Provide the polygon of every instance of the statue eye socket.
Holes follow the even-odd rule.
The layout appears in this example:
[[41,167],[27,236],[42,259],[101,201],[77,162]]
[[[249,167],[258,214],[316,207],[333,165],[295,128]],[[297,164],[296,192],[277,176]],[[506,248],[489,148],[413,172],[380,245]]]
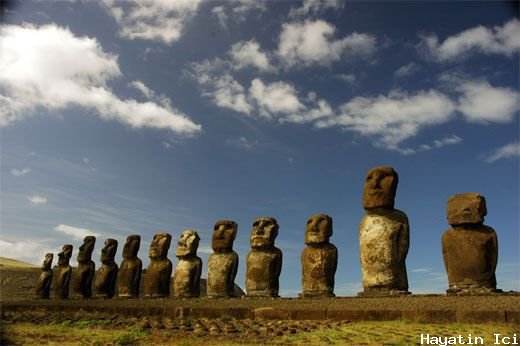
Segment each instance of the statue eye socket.
[[259,226],[259,222],[254,222],[253,225],[254,227],[258,227]]

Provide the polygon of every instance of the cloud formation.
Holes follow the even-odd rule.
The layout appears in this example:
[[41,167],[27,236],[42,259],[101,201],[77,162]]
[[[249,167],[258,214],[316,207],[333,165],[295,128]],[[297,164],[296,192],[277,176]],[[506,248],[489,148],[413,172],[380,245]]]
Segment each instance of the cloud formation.
[[398,149],[399,144],[405,140],[414,136],[424,127],[447,122],[453,115],[456,106],[447,96],[435,90],[421,91],[411,94],[394,90],[387,95],[381,95],[374,97],[356,97],[340,106],[338,115],[317,121],[316,126],[320,128],[338,126],[346,130],[353,131],[374,139],[375,143],[388,149]]
[[141,39],[146,40],[159,41],[169,45],[179,40],[183,33],[185,27],[195,15],[202,0],[177,0],[173,1],[163,0],[127,0],[123,1],[111,0],[102,0],[104,7],[107,11],[116,21],[119,27],[119,33],[121,37],[129,39]]
[[419,71],[420,70],[420,66],[413,62],[410,63],[402,66],[393,73],[397,77],[404,77],[409,76]]
[[23,176],[31,172],[31,170],[30,168],[16,169],[14,168],[10,170],[10,174],[16,177]]
[[0,126],[4,126],[43,109],[49,112],[58,111],[71,106],[78,106],[93,110],[104,120],[115,120],[136,129],[144,127],[169,130],[177,134],[193,134],[201,130],[201,126],[194,123],[185,115],[167,104],[158,104],[154,102],[141,103],[131,99],[122,99],[115,95],[107,85],[108,81],[122,76],[115,56],[104,52],[96,39],[85,37],[77,37],[68,29],[53,25],[47,25],[39,27],[31,25],[18,26],[8,25],[0,28],[0,40],[2,47],[0,51]]
[[322,20],[308,20],[302,23],[298,22],[284,24],[279,39],[278,50],[277,52],[280,57],[288,66],[301,65],[328,65],[333,62],[338,61],[343,56],[366,56],[372,54],[375,50],[375,46],[376,40],[374,36],[368,34],[355,32],[340,39],[334,38],[336,29],[332,24]]
[[36,241],[38,240],[24,241],[8,241],[0,239],[0,252],[4,258],[5,257],[18,260],[37,265],[41,264],[44,257],[46,253],[55,253],[55,260],[56,258],[56,249],[52,249],[49,245]]
[[102,235],[101,234],[94,231],[88,229],[71,226],[62,224],[60,224],[54,228],[55,231],[63,233],[77,239],[81,239],[81,241],[84,237],[89,236],[99,237]]
[[501,159],[517,157],[520,157],[520,143],[518,142],[513,142],[508,144],[507,144],[495,150],[491,153],[485,156],[483,160],[488,163],[491,163]]
[[36,195],[32,195],[34,196],[30,196],[27,198],[30,203],[34,205],[39,205],[47,203],[48,199],[44,197]]
[[229,52],[230,55],[233,61],[233,68],[238,70],[249,67],[255,67],[260,71],[265,72],[274,71],[273,67],[270,63],[269,58],[266,52],[261,51],[260,45],[254,39],[249,41],[243,41],[233,44]]
[[328,9],[338,10],[344,7],[345,2],[342,0],[303,0],[302,7],[292,8],[289,12],[289,18],[301,17],[305,17],[311,15],[315,15],[323,12]]
[[228,23],[231,19],[236,22],[241,22],[245,21],[247,14],[253,11],[256,11],[262,13],[266,11],[266,6],[264,0],[235,0],[233,1],[225,1],[223,5],[216,6],[212,8],[211,13],[217,17],[218,22],[221,27],[227,30],[228,28]]
[[425,53],[427,57],[440,62],[448,62],[463,58],[475,53],[511,56],[520,50],[520,41],[517,36],[520,31],[520,21],[515,18],[502,25],[491,28],[479,26],[465,30],[457,34],[447,37],[441,44],[435,34],[423,36],[419,48]]

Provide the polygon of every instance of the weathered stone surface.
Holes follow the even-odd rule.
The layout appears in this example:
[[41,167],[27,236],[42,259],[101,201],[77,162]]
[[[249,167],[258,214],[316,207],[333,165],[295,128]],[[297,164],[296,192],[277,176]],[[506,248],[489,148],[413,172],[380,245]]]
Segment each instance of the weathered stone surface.
[[409,247],[409,229],[407,216],[399,210],[379,210],[378,213],[367,213],[361,222],[359,229],[361,262],[364,291],[407,291],[408,287],[407,275],[405,261]]
[[113,239],[107,239],[101,252],[101,259],[102,265],[97,274],[95,282],[95,286],[97,290],[97,296],[104,298],[112,298],[115,293],[116,282],[118,273],[118,267],[114,260],[115,255],[117,250],[118,244],[117,240]]
[[444,262],[448,277],[449,287],[448,294],[475,294],[497,292],[495,272],[498,255],[498,244],[496,232],[490,227],[483,225],[484,217],[486,213],[485,198],[475,193],[467,193],[453,196],[449,199],[447,206],[448,220],[453,227],[445,232],[442,237],[442,248]]
[[311,217],[307,223],[305,235],[305,243],[307,246],[303,251],[301,255],[302,271],[302,292],[301,297],[329,297],[334,296],[334,278],[337,267],[338,255],[337,248],[332,244],[330,244],[329,239],[332,235],[333,231],[332,226],[332,218],[324,214],[318,214]]
[[144,283],[144,296],[147,297],[159,298],[168,297],[170,294],[170,285],[172,270],[172,263],[167,257],[171,242],[171,235],[167,233],[156,233],[150,246],[149,258],[150,256],[150,263],[147,270]]
[[369,170],[367,174],[363,191],[363,209],[380,208],[394,209],[394,203],[398,182],[398,175],[393,168],[380,166]]
[[447,213],[448,222],[451,226],[466,224],[480,224],[484,222],[484,218],[487,214],[487,210],[485,198],[479,194],[475,193],[464,193],[462,194],[458,194],[453,196],[448,200],[446,209]]
[[197,232],[193,230],[185,230],[181,235],[178,244],[176,254],[179,260],[175,270],[172,289],[174,297],[185,298],[200,297],[200,281],[202,266],[202,260],[197,255],[197,251],[199,244],[200,238]]
[[277,236],[279,227],[277,222],[274,218],[264,217],[254,219],[250,240],[251,250],[247,256],[246,261],[246,290],[248,296],[265,297],[278,297],[279,287],[279,277],[282,265],[282,251],[273,245]]
[[366,215],[362,220],[359,227],[361,270],[364,292],[359,293],[360,296],[409,294],[405,261],[409,247],[409,226],[408,219],[405,213],[394,209],[394,203],[398,182],[398,174],[390,167],[376,167],[368,171],[363,191],[363,207],[366,211]]
[[93,236],[86,236],[82,245],[80,246],[78,256],[77,255],[78,266],[73,286],[74,290],[77,294],[81,294],[85,298],[90,298],[92,295],[92,285],[95,273],[95,263],[91,259],[92,254],[95,244],[96,238]]
[[139,298],[139,291],[142,268],[142,261],[137,256],[140,246],[141,239],[139,235],[129,235],[123,249],[123,260],[120,266],[117,279],[117,292],[119,297],[134,298]]
[[238,267],[238,254],[232,250],[234,240],[237,233],[237,223],[227,220],[222,220],[216,222],[212,236],[212,248],[214,252],[209,256],[208,263],[207,296],[211,298],[234,297],[234,280],[236,276]]
[[40,276],[38,278],[35,286],[36,296],[42,299],[49,299],[50,295],[51,284],[53,275],[53,272],[51,268],[53,259],[53,253],[47,253],[44,260],[42,264]]
[[70,259],[72,255],[73,246],[68,244],[63,246],[62,251],[58,255],[58,266],[57,277],[55,281],[54,291],[57,298],[66,299],[69,297],[69,287],[72,270],[69,264]]

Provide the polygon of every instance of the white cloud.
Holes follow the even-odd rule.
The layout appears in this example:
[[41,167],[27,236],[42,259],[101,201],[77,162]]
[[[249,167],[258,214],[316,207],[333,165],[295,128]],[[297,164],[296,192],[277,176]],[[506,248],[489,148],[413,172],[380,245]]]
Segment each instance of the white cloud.
[[231,109],[237,112],[249,115],[253,108],[248,99],[245,88],[230,75],[227,71],[229,68],[229,63],[218,58],[211,60],[206,60],[200,63],[191,63],[191,69],[188,73],[192,77],[203,87],[203,95],[211,97],[214,103],[219,107]]
[[169,45],[179,40],[183,33],[185,27],[195,15],[202,0],[127,0],[123,1],[109,0],[103,0],[104,6],[107,11],[116,21],[119,27],[119,34],[123,37],[131,40],[136,39],[159,41]]
[[520,157],[520,143],[518,142],[514,142],[503,146],[497,149],[490,154],[486,155],[483,160],[486,162],[491,163],[496,161],[500,159],[518,157]]
[[31,170],[30,168],[16,169],[14,168],[10,170],[10,174],[17,177],[26,175],[27,174],[31,172]]
[[250,150],[253,148],[254,144],[252,143],[244,137],[241,137],[237,139],[230,139],[226,141],[226,144],[236,147],[240,149],[247,150],[245,151]]
[[518,92],[509,88],[495,87],[491,85],[486,81],[467,81],[460,84],[455,88],[462,93],[458,100],[458,109],[468,121],[481,122],[490,122],[503,123],[511,121],[520,108],[519,97]]
[[218,23],[219,21],[220,26],[226,29],[228,28],[227,24],[228,16],[226,13],[224,6],[216,6],[210,11],[217,17]]
[[88,236],[100,237],[102,235],[94,231],[88,229],[71,226],[62,224],[60,224],[54,228],[55,231],[60,232],[81,240],[85,237]]
[[270,64],[269,59],[266,53],[261,50],[259,44],[253,40],[248,41],[243,41],[233,44],[229,52],[229,53],[233,60],[233,65],[232,65],[234,69],[240,69],[245,68],[250,66],[258,68],[258,70],[265,72],[269,71],[273,71],[274,69]]
[[64,109],[70,106],[78,106],[93,110],[104,120],[115,120],[135,128],[147,127],[151,128],[166,129],[178,134],[192,134],[200,131],[200,125],[195,124],[185,115],[169,105],[147,102],[141,103],[131,99],[124,100],[115,95],[107,85],[107,81],[122,76],[115,56],[104,52],[96,39],[85,37],[77,37],[67,29],[52,25],[37,27],[32,25],[18,26],[9,25],[0,28],[0,37],[2,48],[0,52],[0,126],[4,126],[39,110],[44,109],[50,112]]
[[137,80],[130,83],[129,82],[129,86],[139,91],[142,95],[148,99],[150,99],[153,97],[154,93],[151,89],[146,86],[142,81]]
[[428,273],[432,271],[432,269],[430,268],[415,268],[417,269],[412,269],[411,272],[418,273]]
[[420,48],[426,50],[426,54],[433,59],[441,62],[452,61],[461,58],[463,58],[472,53],[493,54],[497,54],[509,56],[520,50],[520,39],[517,38],[520,31],[520,21],[515,18],[500,27],[497,26],[492,29],[484,26],[479,26],[471,28],[454,35],[447,38],[441,43],[436,35],[423,36]]
[[348,84],[353,85],[356,81],[357,79],[355,75],[353,74],[339,74],[335,77],[347,83]]
[[340,106],[339,115],[320,120],[315,125],[320,128],[334,126],[338,126],[350,131],[356,132],[362,135],[372,137],[376,145],[392,150],[397,150],[404,154],[416,152],[412,149],[400,149],[399,144],[403,141],[414,136],[424,127],[444,123],[451,119],[454,113],[455,106],[449,98],[436,90],[428,91],[420,91],[414,94],[410,94],[398,91],[391,91],[387,96],[383,95],[375,97],[357,97]]
[[353,33],[341,39],[335,39],[334,36],[336,29],[334,26],[322,20],[310,21],[308,20],[302,23],[296,22],[294,23],[284,24],[279,39],[278,50],[278,54],[285,62],[289,66],[298,64],[307,65],[317,64],[320,65],[326,65],[339,60],[343,55],[352,56],[366,56],[374,52],[376,40],[374,36],[363,33]]
[[423,144],[419,147],[418,151],[427,151],[438,148],[441,148],[445,146],[453,145],[461,143],[463,140],[459,137],[455,135],[450,135],[452,136],[445,137],[441,139],[435,140],[430,144]]
[[266,85],[259,79],[257,78],[251,82],[251,86],[249,90],[251,96],[257,103],[260,109],[260,114],[269,118],[273,114],[281,113],[285,114],[289,114],[297,112],[303,109],[304,105],[298,100],[296,89],[290,84],[282,82],[276,82]]
[[229,19],[230,19],[236,22],[242,22],[246,20],[247,15],[251,12],[258,12],[262,13],[266,11],[265,1],[261,0],[235,0],[233,1],[227,1],[222,5],[216,6],[211,10],[212,14],[216,16],[220,26],[227,30],[228,28],[228,24]]
[[292,18],[297,17],[302,17],[307,16],[311,14],[317,14],[326,10],[327,9],[332,9],[337,10],[343,8],[344,4],[344,0],[303,0],[302,6],[298,8],[291,8],[288,16]]
[[4,240],[0,240],[0,252],[3,258],[5,257],[18,260],[37,265],[40,265],[43,261],[44,257],[46,253],[54,253],[54,263],[57,263],[57,249],[52,249],[49,245],[42,243],[37,240],[25,241],[15,241],[13,242]]
[[420,70],[420,66],[415,63],[411,62],[411,63],[402,66],[393,73],[397,77],[404,77],[409,76],[419,71]]
[[41,196],[35,195],[31,196],[30,196],[27,198],[30,203],[34,205],[39,205],[47,203],[47,198]]

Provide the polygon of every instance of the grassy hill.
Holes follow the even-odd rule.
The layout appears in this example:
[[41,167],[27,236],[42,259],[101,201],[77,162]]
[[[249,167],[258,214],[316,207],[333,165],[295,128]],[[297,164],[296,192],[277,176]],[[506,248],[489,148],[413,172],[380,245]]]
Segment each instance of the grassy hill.
[[0,267],[5,269],[10,268],[39,268],[39,266],[24,262],[13,259],[2,257],[0,257]]

